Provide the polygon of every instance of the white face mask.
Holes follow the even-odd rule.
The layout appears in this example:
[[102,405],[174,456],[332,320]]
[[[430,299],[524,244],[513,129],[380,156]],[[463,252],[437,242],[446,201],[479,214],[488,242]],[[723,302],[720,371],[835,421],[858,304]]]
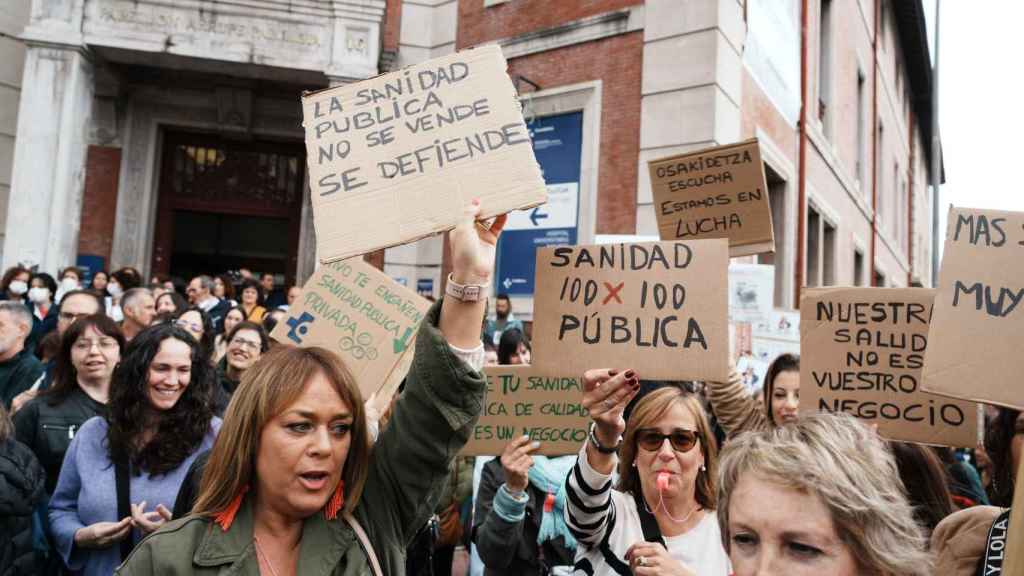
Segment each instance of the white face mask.
[[77,280],[72,277],[65,277],[61,282],[60,287],[64,292],[68,292],[79,288],[79,284]]
[[25,281],[15,280],[10,283],[8,289],[10,292],[16,295],[23,295],[29,290],[28,285]]
[[107,286],[107,291],[112,297],[116,298],[120,297],[123,293],[121,286],[115,282],[110,282]]
[[29,300],[35,303],[42,303],[48,301],[50,297],[50,289],[43,287],[34,287],[29,290]]

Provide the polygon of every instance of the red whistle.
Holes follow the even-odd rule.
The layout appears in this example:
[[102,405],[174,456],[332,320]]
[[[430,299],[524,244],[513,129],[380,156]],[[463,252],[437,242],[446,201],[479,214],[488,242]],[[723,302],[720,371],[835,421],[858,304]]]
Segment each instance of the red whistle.
[[660,493],[667,489],[670,477],[670,474],[667,472],[660,472],[657,476],[657,487]]
[[548,493],[546,496],[544,504],[544,513],[551,513],[554,507],[556,498],[554,494]]

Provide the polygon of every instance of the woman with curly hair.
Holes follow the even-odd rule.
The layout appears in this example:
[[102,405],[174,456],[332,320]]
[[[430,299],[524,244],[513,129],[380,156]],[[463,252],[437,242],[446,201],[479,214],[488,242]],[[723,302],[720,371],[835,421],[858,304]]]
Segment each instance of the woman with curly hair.
[[145,329],[129,344],[122,362],[116,368],[111,381],[108,416],[88,419],[69,446],[48,512],[55,545],[69,569],[87,576],[111,574],[138,541],[171,518],[170,509],[187,470],[198,453],[211,448],[221,423],[211,410],[212,370],[195,339],[181,328],[167,323]]

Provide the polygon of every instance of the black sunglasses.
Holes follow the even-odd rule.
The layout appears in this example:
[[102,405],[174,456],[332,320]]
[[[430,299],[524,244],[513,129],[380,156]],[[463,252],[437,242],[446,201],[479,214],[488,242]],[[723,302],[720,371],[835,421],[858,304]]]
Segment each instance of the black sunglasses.
[[656,430],[650,429],[639,429],[636,434],[637,444],[646,451],[657,451],[662,447],[665,439],[669,439],[671,446],[675,451],[683,453],[688,452],[693,449],[697,442],[698,437],[695,431],[680,429],[676,429],[668,434],[664,434]]

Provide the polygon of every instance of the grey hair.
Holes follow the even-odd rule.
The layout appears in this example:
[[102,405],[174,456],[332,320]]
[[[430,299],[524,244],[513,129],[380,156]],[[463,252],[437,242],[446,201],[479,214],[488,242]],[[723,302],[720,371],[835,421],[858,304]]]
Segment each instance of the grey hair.
[[718,513],[724,547],[729,552],[731,541],[729,526],[730,497],[742,474],[755,474],[765,481],[818,497],[829,510],[838,534],[862,569],[873,574],[890,574],[904,576],[928,576],[932,575],[933,559],[927,548],[928,539],[923,528],[917,524],[892,455],[877,434],[847,414],[821,413],[802,417],[797,423],[743,434],[728,442],[721,455],[719,471]]
[[133,308],[139,298],[144,295],[151,295],[151,291],[147,288],[138,288],[130,289],[124,293],[121,302],[122,309]]
[[206,274],[195,277],[199,279],[201,285],[204,289],[212,294],[215,286],[214,281],[212,277]]
[[28,307],[23,303],[19,301],[0,301],[0,312],[7,312],[13,316],[16,320],[25,324],[31,329],[33,322],[33,317]]

